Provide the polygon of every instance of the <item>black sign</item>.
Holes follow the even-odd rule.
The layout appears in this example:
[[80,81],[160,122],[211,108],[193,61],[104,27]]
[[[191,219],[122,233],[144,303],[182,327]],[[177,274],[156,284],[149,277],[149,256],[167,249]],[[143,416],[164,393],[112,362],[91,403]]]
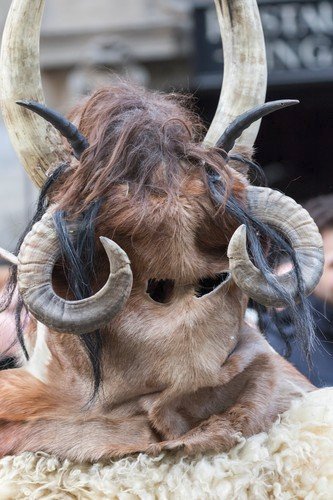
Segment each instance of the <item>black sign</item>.
[[[288,0],[262,0],[259,4],[260,12],[265,36],[269,77],[269,83],[276,84],[327,81],[333,81],[333,0]],[[195,57],[196,73],[198,81],[203,87],[209,88],[217,86],[221,79],[222,50],[220,33],[214,4],[213,0],[210,4],[199,5],[194,10],[195,40]]]

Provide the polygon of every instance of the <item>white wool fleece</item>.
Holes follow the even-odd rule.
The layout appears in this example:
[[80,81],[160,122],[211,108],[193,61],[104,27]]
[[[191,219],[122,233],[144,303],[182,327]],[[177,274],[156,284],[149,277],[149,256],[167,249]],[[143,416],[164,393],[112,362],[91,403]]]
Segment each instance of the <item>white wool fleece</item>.
[[188,499],[193,500],[218,499],[223,500],[252,500],[270,499],[289,500],[293,499],[326,500],[333,499],[333,388],[325,388],[313,392],[293,402],[292,406],[272,427],[269,433],[262,433],[244,440],[228,453],[206,455],[189,459],[181,455],[163,454],[156,458],[150,458],[143,454],[134,457],[89,465],[81,465],[59,460],[43,453],[25,453],[16,457],[6,457],[0,461],[0,500],[40,499],[47,500],[77,499],[84,500],[114,499],[127,500],[170,500]]

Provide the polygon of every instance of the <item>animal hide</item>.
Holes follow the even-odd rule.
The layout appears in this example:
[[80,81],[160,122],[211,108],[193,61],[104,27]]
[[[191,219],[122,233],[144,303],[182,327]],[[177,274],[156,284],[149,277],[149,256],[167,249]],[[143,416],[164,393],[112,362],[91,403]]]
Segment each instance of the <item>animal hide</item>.
[[293,498],[330,500],[333,496],[333,388],[326,388],[306,394],[302,399],[295,400],[289,410],[275,423],[268,433],[262,433],[240,441],[229,453],[212,454],[189,459],[179,454],[162,454],[155,459],[143,454],[129,458],[91,465],[77,465],[66,460],[62,463],[54,457],[40,453],[25,453],[16,457],[6,457],[0,461],[0,500],[25,499],[44,500],[73,498],[83,500],[114,499],[185,499],[254,500],[273,499],[285,500]]

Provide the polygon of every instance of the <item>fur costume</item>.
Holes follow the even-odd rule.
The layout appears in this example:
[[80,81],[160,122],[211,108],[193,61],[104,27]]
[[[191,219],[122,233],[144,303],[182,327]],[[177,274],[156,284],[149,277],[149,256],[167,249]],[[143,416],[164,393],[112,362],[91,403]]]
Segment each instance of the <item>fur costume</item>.
[[328,500],[333,497],[333,389],[326,388],[308,394],[302,399],[295,400],[290,409],[275,422],[268,433],[262,433],[247,439],[240,439],[240,443],[228,453],[203,455],[190,459],[181,455],[163,454],[153,459],[144,454],[119,460],[91,465],[82,465],[60,460],[43,453],[25,453],[16,457],[6,457],[0,461],[0,496],[1,500],[25,500],[60,500],[72,498],[83,500],[126,499],[172,499],[189,498],[193,500],[215,499],[224,500],[264,500],[268,499],[285,500],[289,499]]

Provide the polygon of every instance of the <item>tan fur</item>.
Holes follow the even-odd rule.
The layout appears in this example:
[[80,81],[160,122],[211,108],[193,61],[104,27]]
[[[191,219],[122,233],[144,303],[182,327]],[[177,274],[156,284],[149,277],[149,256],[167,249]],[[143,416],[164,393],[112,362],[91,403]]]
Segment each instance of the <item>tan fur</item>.
[[[179,107],[160,101],[155,111],[145,93],[135,110],[147,110],[149,133],[160,133],[159,142],[152,137],[150,146],[159,160],[152,171],[149,165],[150,149],[145,150],[146,157],[135,167],[143,170],[140,196],[136,195],[133,183],[117,180],[117,166],[110,160],[125,162],[128,172],[132,172],[123,143],[128,140],[127,127],[114,147],[106,141],[101,150],[98,141],[98,120],[110,119],[110,112],[122,112],[117,104],[118,94],[110,91],[110,110],[104,110],[102,101],[96,105],[95,121],[88,120],[94,99],[84,104],[81,119],[83,129],[92,144],[79,166],[69,171],[64,183],[59,183],[52,195],[52,200],[73,215],[82,209],[89,198],[93,199],[99,187],[104,200],[97,223],[96,234],[113,238],[127,253],[131,261],[134,283],[130,297],[124,308],[102,332],[103,344],[102,366],[103,380],[97,399],[89,403],[93,377],[91,367],[81,343],[76,336],[49,331],[43,339],[43,352],[51,356],[36,372],[30,361],[29,370],[25,367],[0,373],[0,454],[40,450],[75,460],[90,461],[137,452],[156,454],[163,450],[183,449],[188,453],[227,450],[236,443],[240,435],[248,436],[268,429],[279,414],[288,408],[292,399],[303,392],[312,390],[313,386],[270,348],[261,333],[244,322],[247,299],[230,278],[211,293],[198,298],[195,291],[201,278],[211,277],[228,269],[227,244],[238,224],[220,208],[218,213],[207,193],[202,157],[221,173],[227,197],[230,193],[242,204],[247,180],[241,173],[226,166],[218,151],[207,152],[203,146],[193,142],[190,116],[184,116],[170,124],[170,119]],[[155,302],[146,292],[148,279],[174,279],[174,290],[167,304]],[[107,265],[102,248],[97,246],[97,276],[94,288],[100,288],[107,277]],[[58,293],[66,295],[66,285],[60,270],[56,270],[54,284]],[[160,162],[171,155],[179,146],[179,133],[184,144],[171,161],[178,160],[178,168]],[[105,169],[95,167],[109,149],[114,152]],[[35,336],[31,322],[28,345],[33,353]],[[182,164],[185,149],[192,163]],[[170,169],[174,176],[170,185],[165,180]],[[104,122],[112,142],[117,140]],[[166,119],[169,127],[167,136],[163,129]],[[39,381],[31,373],[43,373]]]
[[[155,454],[164,449],[184,448],[189,453],[211,450],[227,450],[236,443],[240,433],[246,436],[268,429],[277,415],[287,409],[292,398],[298,393],[312,388],[308,382],[271,350],[261,334],[242,322],[247,300],[231,280],[201,299],[194,296],[195,284],[199,278],[227,269],[226,257],[205,256],[195,249],[194,230],[204,224],[205,212],[200,212],[199,205],[180,200],[170,219],[165,221],[164,230],[159,237],[154,233],[154,248],[139,239],[126,244],[126,237],[122,241],[124,248],[131,256],[135,279],[131,296],[122,313],[116,317],[111,328],[104,331],[103,383],[99,398],[91,407],[87,406],[91,379],[91,369],[78,339],[74,336],[52,332],[48,335],[47,344],[52,356],[51,364],[45,367],[49,382],[45,384],[28,373],[26,368],[0,373],[0,397],[2,402],[0,413],[6,438],[3,453],[41,450],[78,460],[92,460],[141,451]],[[157,277],[178,277],[175,294],[169,304],[157,304],[145,293],[146,282],[152,274]],[[138,271],[141,261],[151,264]],[[174,229],[174,236],[169,233],[168,222]]]

